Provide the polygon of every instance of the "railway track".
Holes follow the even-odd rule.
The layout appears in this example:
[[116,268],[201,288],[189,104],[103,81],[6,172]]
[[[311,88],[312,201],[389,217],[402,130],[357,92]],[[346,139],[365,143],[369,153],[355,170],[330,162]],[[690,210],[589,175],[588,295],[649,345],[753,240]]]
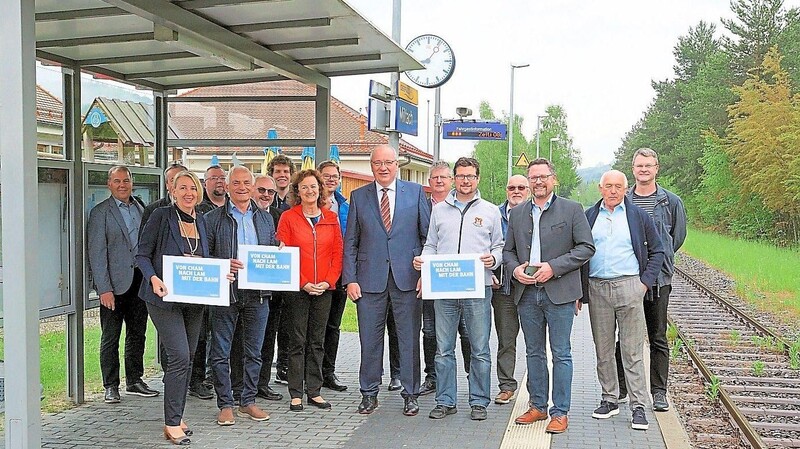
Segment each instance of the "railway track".
[[800,448],[800,368],[795,348],[781,337],[683,271],[676,268],[669,308],[670,323],[677,327],[678,348],[683,347],[706,382],[710,397],[716,397],[729,414],[733,423],[739,430],[739,438],[754,448]]

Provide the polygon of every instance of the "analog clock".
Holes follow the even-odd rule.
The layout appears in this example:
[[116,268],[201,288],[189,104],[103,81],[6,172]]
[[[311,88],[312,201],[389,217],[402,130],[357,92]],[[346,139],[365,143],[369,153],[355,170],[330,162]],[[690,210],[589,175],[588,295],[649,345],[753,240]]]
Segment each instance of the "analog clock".
[[421,87],[432,88],[440,86],[449,80],[454,71],[456,61],[453,51],[449,45],[445,40],[438,36],[430,34],[425,34],[412,39],[404,49],[422,64],[425,68],[420,70],[408,71],[405,72],[406,76],[413,82]]

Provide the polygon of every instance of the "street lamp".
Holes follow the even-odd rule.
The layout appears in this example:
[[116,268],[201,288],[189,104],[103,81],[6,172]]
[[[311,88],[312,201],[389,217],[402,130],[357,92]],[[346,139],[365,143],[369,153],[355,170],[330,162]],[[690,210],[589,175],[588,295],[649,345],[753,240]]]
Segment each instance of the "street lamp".
[[512,176],[513,140],[514,132],[514,77],[515,69],[527,67],[531,64],[511,64],[510,101],[509,120],[508,133],[509,131],[508,144],[508,179]]
[[537,160],[540,156],[540,152],[539,149],[540,145],[539,143],[540,137],[540,122],[542,118],[544,118],[549,117],[549,113],[544,115],[538,115],[537,117],[537,121],[536,142],[536,156]]
[[549,147],[549,158],[550,162],[552,162],[553,154],[552,150],[553,142],[559,142],[560,140],[560,138],[556,137],[554,137],[550,139]]

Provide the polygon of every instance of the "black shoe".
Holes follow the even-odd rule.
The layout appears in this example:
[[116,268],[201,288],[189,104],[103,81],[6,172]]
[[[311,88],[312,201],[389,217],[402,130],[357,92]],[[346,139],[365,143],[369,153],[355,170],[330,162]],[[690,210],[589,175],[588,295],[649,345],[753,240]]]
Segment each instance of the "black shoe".
[[299,412],[304,410],[304,407],[302,403],[298,404],[291,404],[290,402],[290,411],[297,412]]
[[155,390],[148,388],[150,387],[141,380],[131,385],[127,386],[125,391],[126,395],[135,395],[145,397],[154,397],[159,395],[159,392]]
[[341,392],[345,391],[349,388],[345,385],[343,385],[336,374],[331,374],[333,375],[326,376],[323,382],[322,386],[326,388],[330,389],[334,391]]
[[441,419],[449,415],[457,413],[457,408],[454,406],[451,407],[442,405],[436,405],[434,409],[429,413],[429,418],[434,419]]
[[419,411],[419,407],[417,399],[413,396],[406,396],[404,399],[404,403],[403,414],[406,416],[416,416]]
[[478,405],[472,405],[471,410],[470,419],[478,421],[482,420],[486,420],[488,416],[487,412],[486,407]]
[[309,396],[307,399],[307,404],[323,410],[330,410],[331,406],[330,402],[325,401],[319,402],[312,400]]
[[378,401],[377,396],[368,396],[366,395],[362,397],[362,400],[358,407],[358,414],[371,414],[376,409],[378,405]]
[[196,382],[189,386],[188,394],[203,400],[208,400],[214,397],[213,391],[205,386],[202,382]]
[[421,386],[419,394],[420,396],[424,396],[433,393],[435,393],[436,389],[436,382],[432,380],[428,379],[426,379],[424,383]]
[[643,407],[638,407],[633,410],[632,414],[631,425],[632,429],[637,430],[648,430],[649,424],[646,418],[646,415]]
[[272,401],[279,401],[283,399],[283,394],[278,393],[268,386],[258,387],[257,393],[256,395],[257,397]]
[[275,383],[284,385],[288,385],[288,377],[287,370],[277,370],[276,373],[275,379]]
[[656,392],[653,396],[653,410],[659,412],[665,412],[669,410],[669,404],[666,395],[666,393],[662,392]]
[[396,391],[401,389],[402,385],[399,379],[397,378],[391,378],[388,388],[389,391]]
[[619,414],[619,409],[618,405],[607,401],[603,400],[598,408],[593,411],[592,418],[597,419],[606,419]]
[[120,402],[120,396],[118,387],[106,387],[104,395],[104,402],[109,404],[118,403]]

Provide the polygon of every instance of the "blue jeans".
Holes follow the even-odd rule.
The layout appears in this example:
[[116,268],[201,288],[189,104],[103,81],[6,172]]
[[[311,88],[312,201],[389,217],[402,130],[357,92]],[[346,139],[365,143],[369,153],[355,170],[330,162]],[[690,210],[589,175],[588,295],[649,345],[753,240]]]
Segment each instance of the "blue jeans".
[[553,362],[553,379],[552,396],[554,405],[548,412],[553,417],[567,415],[570,407],[573,370],[570,339],[574,316],[575,302],[557,305],[550,300],[544,288],[527,286],[517,306],[526,346],[527,374],[527,387],[530,397],[529,405],[541,411],[547,411],[549,379],[546,351],[546,333],[548,331]]
[[469,376],[469,404],[487,407],[490,401],[491,375],[491,359],[489,341],[491,330],[491,287],[485,287],[485,298],[471,299],[437,299],[433,301],[436,318],[436,335],[437,347],[435,362],[437,376],[436,405],[456,406],[457,389],[455,349],[457,328],[463,315],[469,336],[471,352]]
[[240,406],[247,406],[254,403],[257,390],[257,385],[262,363],[261,352],[269,310],[269,301],[262,300],[258,291],[238,290],[238,301],[228,306],[211,306],[212,333],[211,352],[211,362],[215,380],[214,384],[217,397],[217,405],[220,409],[234,407],[230,373],[230,358],[233,336],[236,329],[237,320],[241,314],[243,330],[242,335],[244,348],[243,355],[243,388],[240,402]]
[[[424,369],[426,381],[436,382],[435,357],[437,344],[436,339],[434,300],[425,300],[423,303],[423,319],[422,324]],[[469,375],[470,351],[469,335],[466,328],[466,323],[462,315],[458,328],[461,344],[461,350],[463,358],[465,372]]]

